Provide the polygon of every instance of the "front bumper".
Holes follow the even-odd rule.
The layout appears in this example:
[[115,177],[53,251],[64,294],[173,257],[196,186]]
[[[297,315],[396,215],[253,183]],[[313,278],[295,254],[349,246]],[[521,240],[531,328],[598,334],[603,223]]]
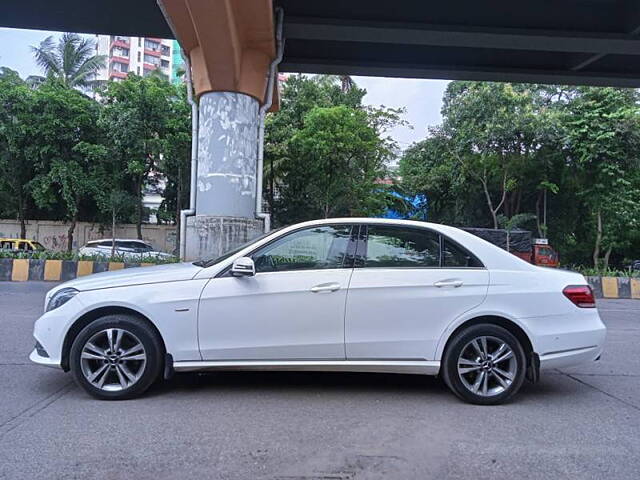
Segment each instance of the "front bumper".
[[30,360],[35,363],[41,365],[54,368],[61,368],[61,365],[59,361],[53,360],[51,358],[45,357],[39,354],[35,347],[29,356]]
[[52,367],[62,368],[62,351],[65,335],[73,321],[79,315],[82,305],[79,301],[77,295],[61,306],[53,310],[43,313],[36,321],[34,325],[33,335],[36,342],[36,346],[29,356],[30,360],[37,364]]

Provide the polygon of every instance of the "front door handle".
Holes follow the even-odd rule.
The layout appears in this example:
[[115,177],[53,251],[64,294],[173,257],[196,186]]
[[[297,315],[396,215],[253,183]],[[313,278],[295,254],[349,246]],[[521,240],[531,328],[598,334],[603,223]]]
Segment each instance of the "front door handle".
[[459,280],[441,280],[443,281],[438,281],[433,284],[434,286],[439,288],[446,287],[452,287],[457,288],[462,286],[463,285],[463,281]]
[[314,293],[329,292],[333,292],[338,290],[341,288],[340,284],[333,282],[331,283],[327,283],[321,284],[314,286],[309,290]]

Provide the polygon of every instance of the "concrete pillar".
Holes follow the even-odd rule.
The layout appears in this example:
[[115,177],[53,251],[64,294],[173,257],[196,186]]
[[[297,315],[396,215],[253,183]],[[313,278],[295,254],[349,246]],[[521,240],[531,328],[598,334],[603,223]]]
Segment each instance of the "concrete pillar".
[[245,217],[253,217],[255,212],[257,146],[259,105],[256,99],[245,94],[232,92],[209,92],[201,95],[199,105],[199,116],[197,192],[196,211],[200,214]]
[[198,161],[197,182],[196,215],[187,219],[187,232],[186,253],[187,259],[218,256],[239,244],[247,241],[261,233],[263,229],[263,220],[255,219],[256,167],[259,118],[259,101],[247,94],[232,92],[207,92],[200,95],[199,108]]
[[[158,0],[182,48],[188,53],[195,94],[199,100],[199,119],[196,215],[186,219],[186,259],[216,256],[231,248],[260,234],[263,230],[263,221],[255,218],[258,117],[259,106],[267,100],[268,76],[271,62],[276,58],[273,0],[238,1],[234,0]],[[274,83],[271,111],[278,110],[277,87]]]

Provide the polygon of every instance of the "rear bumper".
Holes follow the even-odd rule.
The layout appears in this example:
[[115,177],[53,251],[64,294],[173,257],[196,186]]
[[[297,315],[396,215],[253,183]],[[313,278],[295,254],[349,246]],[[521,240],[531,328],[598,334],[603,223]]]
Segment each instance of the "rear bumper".
[[558,368],[562,368],[598,360],[602,352],[602,346],[591,346],[593,347],[580,348],[566,351],[549,353],[545,355],[540,356],[540,369]]
[[576,309],[575,313],[527,318],[522,321],[529,333],[534,351],[539,355],[541,369],[566,367],[594,361],[601,355],[606,336],[606,328],[599,316],[597,309]]

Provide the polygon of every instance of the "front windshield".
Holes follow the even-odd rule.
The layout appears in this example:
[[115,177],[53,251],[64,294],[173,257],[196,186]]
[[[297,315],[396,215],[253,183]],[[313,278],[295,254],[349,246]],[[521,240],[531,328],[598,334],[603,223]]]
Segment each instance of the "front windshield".
[[263,234],[233,249],[216,258],[204,259],[192,263],[195,265],[200,266],[205,268],[210,267],[234,255],[252,244],[257,242],[275,233],[282,229],[280,228]]

